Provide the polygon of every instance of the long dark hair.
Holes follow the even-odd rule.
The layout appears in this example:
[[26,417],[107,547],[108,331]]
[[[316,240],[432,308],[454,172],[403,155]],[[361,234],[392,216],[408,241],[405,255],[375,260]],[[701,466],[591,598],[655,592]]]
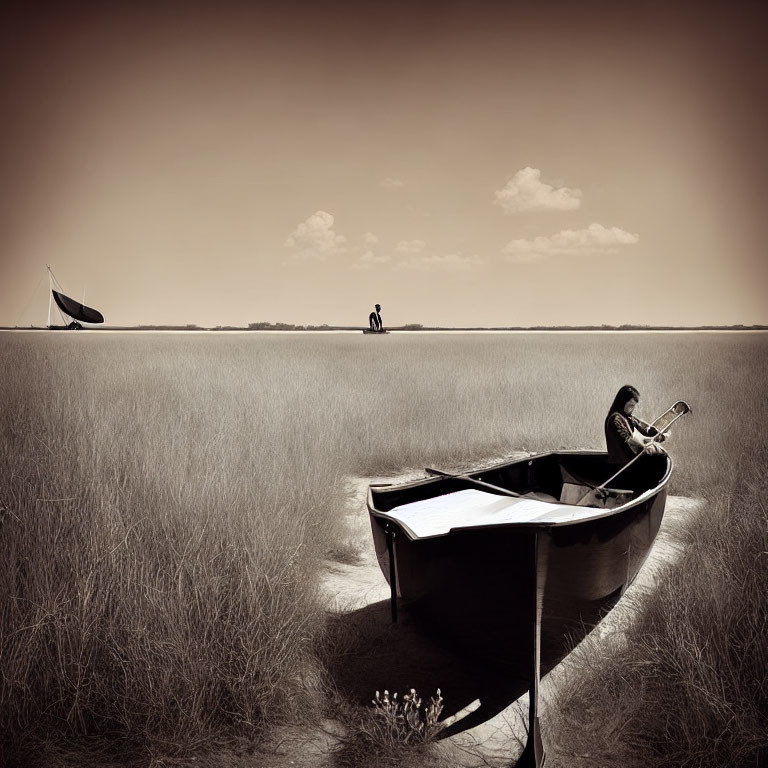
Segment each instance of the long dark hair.
[[609,410],[609,415],[615,412],[625,415],[624,412],[624,407],[629,400],[634,399],[639,400],[640,396],[639,391],[634,387],[630,385],[624,385],[619,389]]

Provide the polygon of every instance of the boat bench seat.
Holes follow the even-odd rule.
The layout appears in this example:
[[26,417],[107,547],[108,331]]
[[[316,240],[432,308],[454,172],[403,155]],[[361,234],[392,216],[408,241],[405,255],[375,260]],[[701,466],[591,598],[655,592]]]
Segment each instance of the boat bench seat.
[[560,499],[561,503],[580,506],[588,506],[603,509],[612,509],[630,501],[634,494],[632,490],[606,488],[602,489],[600,494],[595,493],[593,486],[574,483],[564,482]]

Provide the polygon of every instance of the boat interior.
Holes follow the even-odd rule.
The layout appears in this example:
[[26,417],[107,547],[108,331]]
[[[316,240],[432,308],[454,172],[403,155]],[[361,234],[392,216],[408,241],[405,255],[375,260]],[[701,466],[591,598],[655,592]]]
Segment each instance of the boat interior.
[[[565,452],[544,454],[470,472],[463,476],[442,477],[401,486],[372,487],[374,505],[377,510],[386,512],[398,506],[462,490],[479,487],[469,478],[530,498],[572,505],[612,508],[628,502],[645,492],[660,485],[671,470],[671,461],[667,455],[644,456],[623,471],[609,483],[605,493],[595,494],[593,489],[601,485],[619,471],[622,467],[609,463],[607,452]],[[494,494],[493,488],[485,486],[484,490]]]

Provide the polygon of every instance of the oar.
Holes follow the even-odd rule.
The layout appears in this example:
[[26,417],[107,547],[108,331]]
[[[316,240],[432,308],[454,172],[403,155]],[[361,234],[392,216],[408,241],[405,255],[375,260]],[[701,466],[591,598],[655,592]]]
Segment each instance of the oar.
[[627,469],[644,454],[648,447],[653,444],[681,417],[691,411],[690,407],[683,401],[678,401],[686,408],[676,415],[664,428],[664,432],[658,431],[656,435],[652,437],[650,441],[643,446],[642,450],[626,463],[623,467],[601,484],[590,490],[580,498],[576,505],[578,506],[590,493],[604,488]]
[[425,468],[425,471],[429,474],[445,478],[450,478],[461,479],[482,487],[490,489],[508,496],[521,498],[522,495],[502,487],[479,480],[465,474],[453,474],[430,468]]

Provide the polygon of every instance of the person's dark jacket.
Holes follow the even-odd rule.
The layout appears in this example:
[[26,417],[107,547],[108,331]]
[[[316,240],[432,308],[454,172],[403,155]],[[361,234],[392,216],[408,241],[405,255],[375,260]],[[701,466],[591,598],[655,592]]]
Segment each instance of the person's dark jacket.
[[609,414],[604,424],[606,444],[610,462],[616,464],[625,464],[642,450],[630,444],[633,432],[636,429],[642,434],[648,437],[654,437],[658,430],[633,416],[628,416],[615,411]]

